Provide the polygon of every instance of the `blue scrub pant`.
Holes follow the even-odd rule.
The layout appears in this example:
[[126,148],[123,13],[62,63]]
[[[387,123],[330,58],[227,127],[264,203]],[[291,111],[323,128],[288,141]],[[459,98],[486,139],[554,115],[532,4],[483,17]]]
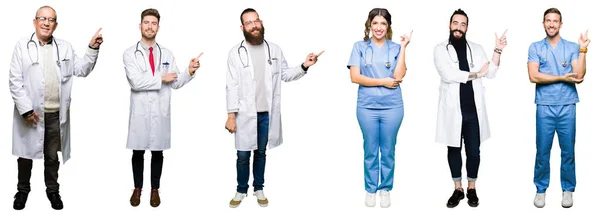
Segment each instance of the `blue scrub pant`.
[[397,136],[404,114],[404,107],[385,109],[370,109],[357,107],[357,117],[363,134],[364,162],[365,190],[370,193],[374,193],[378,190],[392,190],[393,186],[394,169],[395,165],[395,148]]
[[[259,112],[257,115],[257,149],[253,151],[254,155],[253,162],[253,178],[254,176],[253,187],[254,191],[263,190],[264,184],[264,177],[266,162],[266,149],[268,141],[269,121],[269,116],[268,112]],[[250,174],[250,161],[251,151],[237,151],[237,161],[236,165],[237,173],[237,192],[246,194],[249,187],[248,183]]]
[[550,174],[550,157],[552,144],[555,132],[558,134],[559,145],[561,150],[561,182],[562,190],[574,192],[576,183],[575,166],[575,155],[574,151],[576,128],[576,107],[574,103],[569,105],[537,105],[536,118],[536,156],[534,176],[534,183],[537,188],[537,193],[544,193],[549,186]]

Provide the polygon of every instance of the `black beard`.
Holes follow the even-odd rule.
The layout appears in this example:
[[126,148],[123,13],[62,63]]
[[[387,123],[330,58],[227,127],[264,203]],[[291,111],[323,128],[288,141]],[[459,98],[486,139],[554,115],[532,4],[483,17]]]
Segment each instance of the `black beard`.
[[243,32],[246,42],[252,45],[258,45],[263,43],[264,39],[264,27],[260,28],[259,31],[259,35],[255,37],[250,33],[257,29],[256,27],[252,29],[251,32],[243,31]]
[[[449,39],[450,44],[451,44],[455,47],[460,47],[465,46],[467,42],[466,37],[466,33],[462,31],[457,29],[458,30],[450,30]],[[459,38],[457,38],[454,36],[454,32],[459,32],[463,35]]]

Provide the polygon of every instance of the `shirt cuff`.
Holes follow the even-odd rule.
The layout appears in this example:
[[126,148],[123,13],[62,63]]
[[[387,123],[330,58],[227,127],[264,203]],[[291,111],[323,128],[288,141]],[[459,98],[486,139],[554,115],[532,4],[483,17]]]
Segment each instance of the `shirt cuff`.
[[301,67],[306,73],[309,67],[305,67],[303,63],[302,62]]
[[34,111],[32,110],[29,111],[22,114],[23,119],[24,118],[26,118],[32,115]]

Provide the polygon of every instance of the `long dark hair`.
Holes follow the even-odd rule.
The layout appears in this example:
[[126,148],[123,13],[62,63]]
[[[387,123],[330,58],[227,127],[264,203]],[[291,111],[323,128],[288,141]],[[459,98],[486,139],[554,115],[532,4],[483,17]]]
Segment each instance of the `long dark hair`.
[[371,25],[372,20],[378,15],[383,17],[387,22],[388,26],[386,36],[386,38],[391,40],[392,38],[392,32],[391,23],[392,25],[391,15],[386,8],[373,8],[369,13],[368,18],[365,23],[364,38],[363,38],[365,41],[369,39],[369,37]]

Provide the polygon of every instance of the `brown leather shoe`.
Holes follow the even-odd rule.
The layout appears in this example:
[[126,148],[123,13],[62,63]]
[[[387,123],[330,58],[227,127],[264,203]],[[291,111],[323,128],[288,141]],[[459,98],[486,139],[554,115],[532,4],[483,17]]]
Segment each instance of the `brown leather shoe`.
[[150,205],[153,207],[158,207],[160,204],[161,203],[158,189],[152,189],[151,192]]
[[143,190],[140,188],[135,188],[130,199],[130,204],[134,207],[138,206],[140,203],[141,191]]

